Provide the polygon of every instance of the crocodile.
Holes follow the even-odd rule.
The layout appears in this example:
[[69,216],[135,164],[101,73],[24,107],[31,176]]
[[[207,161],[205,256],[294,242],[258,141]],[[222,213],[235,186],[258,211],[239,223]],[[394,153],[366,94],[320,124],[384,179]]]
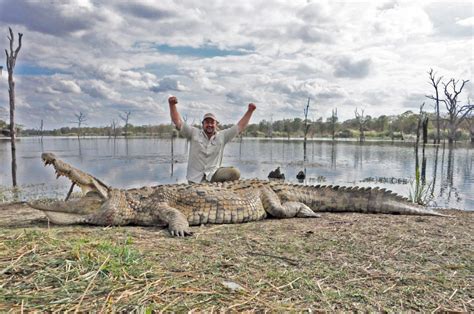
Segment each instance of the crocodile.
[[255,179],[240,180],[228,182],[192,184],[171,184],[129,189],[117,189],[107,185],[92,175],[82,171],[56,157],[54,153],[42,153],[44,164],[53,166],[58,177],[65,176],[72,182],[71,191],[75,184],[82,190],[82,196],[75,197],[62,201],[45,199],[29,202],[30,207],[43,211],[53,224],[86,224],[106,226],[133,225],[167,227],[172,236],[192,236],[190,226],[205,224],[218,224],[241,223],[261,220],[268,217],[279,218],[320,218],[319,212],[350,212],[392,214],[446,216],[429,208],[410,202],[408,199],[384,189],[365,187],[349,187],[326,185],[310,186]]

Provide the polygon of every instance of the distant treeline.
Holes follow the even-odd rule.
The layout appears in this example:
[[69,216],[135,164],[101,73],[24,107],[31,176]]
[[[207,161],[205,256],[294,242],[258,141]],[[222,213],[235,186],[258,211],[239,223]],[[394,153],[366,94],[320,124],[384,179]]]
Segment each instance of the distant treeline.
[[[130,124],[126,126],[84,127],[64,127],[52,130],[25,129],[19,128],[20,136],[76,136],[80,134],[84,136],[145,136],[168,137],[176,133],[174,126],[170,124],[136,126]],[[408,135],[415,135],[417,131],[419,114],[407,111],[402,114],[390,116],[384,115],[374,118],[368,115],[364,117],[363,129],[366,137],[381,138],[402,138]],[[304,137],[305,120],[300,118],[272,121],[263,120],[256,124],[249,124],[243,135],[253,137]],[[334,116],[325,120],[321,118],[315,121],[309,121],[310,126],[307,134],[309,138],[318,137],[357,138],[360,134],[360,117],[341,122]],[[470,136],[468,120],[461,124],[456,136],[456,140],[468,140]],[[428,114],[429,121],[428,128],[428,138],[433,138],[434,130],[434,115]],[[443,119],[441,126],[442,138],[446,138],[447,124]],[[7,130],[8,124],[0,119],[0,130]],[[223,130],[231,125],[219,125]]]

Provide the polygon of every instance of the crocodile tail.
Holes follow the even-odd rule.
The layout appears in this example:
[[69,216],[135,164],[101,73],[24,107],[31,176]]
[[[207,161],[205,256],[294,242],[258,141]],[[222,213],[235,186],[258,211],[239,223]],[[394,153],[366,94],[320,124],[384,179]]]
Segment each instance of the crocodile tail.
[[408,199],[388,190],[376,188],[372,188],[367,192],[370,192],[370,197],[368,205],[368,212],[373,213],[399,214],[406,215],[420,215],[439,216],[446,217],[448,216],[437,212],[432,209],[422,205],[417,204],[413,202]]
[[329,185],[306,186],[302,185],[287,185],[285,186],[274,186],[273,188],[282,201],[295,201],[304,203],[316,212],[348,212],[371,213],[415,215],[446,216],[431,209],[414,203],[403,197],[393,192],[378,188],[364,187],[345,187]]

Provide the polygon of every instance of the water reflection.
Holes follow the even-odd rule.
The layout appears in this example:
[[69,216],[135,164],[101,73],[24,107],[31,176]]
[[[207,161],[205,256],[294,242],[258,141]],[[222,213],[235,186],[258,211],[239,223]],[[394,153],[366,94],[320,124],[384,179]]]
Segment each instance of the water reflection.
[[[410,181],[414,179],[415,162],[413,145],[386,144],[366,142],[362,145],[354,142],[308,141],[310,155],[307,162],[303,161],[303,141],[283,139],[257,139],[239,138],[225,147],[223,166],[234,165],[240,169],[243,178],[258,178],[265,179],[270,171],[280,166],[288,181],[297,182],[296,176],[300,170],[305,174],[304,183],[370,186],[380,186],[394,191],[407,197],[410,187]],[[60,189],[65,196],[70,186],[68,180],[62,179],[56,182],[54,172],[49,168],[44,168],[39,157],[43,151],[54,151],[59,157],[83,170],[93,174],[108,184],[120,188],[125,188],[168,183],[185,182],[189,144],[183,139],[177,139],[97,138],[51,138],[45,137],[42,142],[37,139],[25,138],[17,142],[18,183],[24,190],[37,196],[54,194],[50,191]],[[472,194],[474,184],[472,147],[427,146],[421,161],[421,167],[427,184],[431,184],[431,191],[438,206],[460,208],[474,210],[474,200]],[[10,151],[9,142],[0,142],[0,186],[11,186]],[[32,191],[39,185],[44,183],[44,190]],[[389,178],[386,180],[365,180],[368,178]]]
[[361,144],[355,146],[354,153],[354,168],[357,169],[362,169],[363,163],[363,143],[359,143]]
[[439,149],[439,145],[436,145],[435,150],[433,167],[433,171],[432,178],[433,176],[432,182],[431,193],[430,193],[433,198],[435,194],[434,190],[436,185],[437,180],[437,176],[438,170],[437,172],[438,166],[438,161]]
[[337,161],[337,146],[336,142],[333,141],[331,145],[331,169],[336,169]]

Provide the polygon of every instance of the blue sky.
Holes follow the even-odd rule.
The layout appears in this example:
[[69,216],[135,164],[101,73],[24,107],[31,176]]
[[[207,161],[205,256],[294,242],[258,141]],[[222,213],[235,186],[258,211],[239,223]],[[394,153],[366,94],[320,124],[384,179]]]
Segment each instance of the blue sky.
[[[310,118],[328,118],[335,107],[341,120],[353,118],[356,108],[374,117],[383,114],[398,114],[408,110],[418,111],[421,104],[426,101],[425,110],[432,110],[432,105],[425,95],[432,93],[427,73],[432,68],[445,78],[472,79],[474,63],[474,6],[471,1],[337,1],[239,1],[234,3],[218,1],[195,2],[190,0],[134,1],[60,0],[47,1],[0,0],[0,47],[8,48],[8,27],[25,35],[15,71],[17,99],[17,122],[29,128],[38,128],[42,119],[47,129],[70,125],[79,112],[85,113],[89,126],[110,125],[114,119],[120,125],[119,113],[131,111],[130,122],[135,125],[170,123],[166,98],[170,95],[177,95],[180,113],[197,122],[204,112],[214,111],[223,123],[236,123],[250,102],[256,102],[257,108],[252,121],[301,117],[307,98],[311,97]],[[8,119],[8,89],[5,66],[0,82],[0,119]],[[460,100],[465,101],[474,95],[474,86],[471,81],[466,86]]]

